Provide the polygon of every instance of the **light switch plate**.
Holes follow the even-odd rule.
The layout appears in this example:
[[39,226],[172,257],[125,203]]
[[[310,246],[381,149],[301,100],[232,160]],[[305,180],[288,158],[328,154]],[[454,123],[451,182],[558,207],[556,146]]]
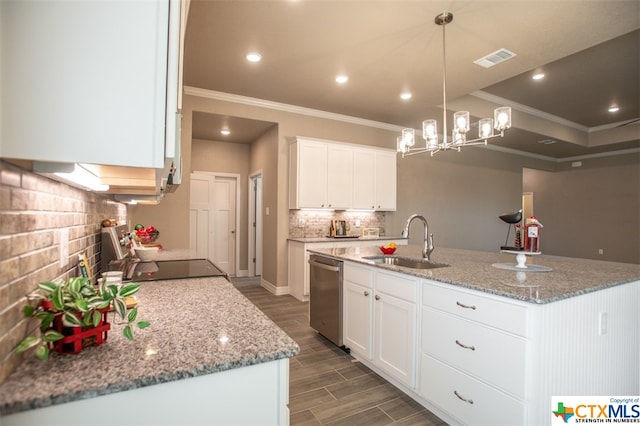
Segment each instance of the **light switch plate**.
[[59,234],[59,263],[61,268],[67,265],[69,256],[69,228],[61,228]]

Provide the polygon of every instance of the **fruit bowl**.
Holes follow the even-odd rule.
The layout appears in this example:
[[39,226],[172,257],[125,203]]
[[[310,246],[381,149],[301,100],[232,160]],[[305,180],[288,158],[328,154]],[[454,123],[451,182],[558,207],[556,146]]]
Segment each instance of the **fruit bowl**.
[[151,233],[139,233],[135,235],[136,240],[143,243],[152,243],[156,241],[159,235],[159,231],[155,230],[157,231],[155,231]]
[[391,255],[392,254],[396,251],[396,247],[390,247],[380,246],[379,248],[383,254],[387,255]]

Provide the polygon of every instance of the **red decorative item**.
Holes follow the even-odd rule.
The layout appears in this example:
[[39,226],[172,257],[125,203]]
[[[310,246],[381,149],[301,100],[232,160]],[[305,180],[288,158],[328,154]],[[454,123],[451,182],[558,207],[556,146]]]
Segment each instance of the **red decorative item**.
[[534,252],[540,252],[540,231],[543,226],[536,218],[534,215],[529,218],[525,220],[524,244],[525,251]]
[[394,253],[396,251],[396,247],[388,247],[380,246],[379,248],[382,252],[382,253],[386,255],[390,255]]
[[[64,335],[65,337],[57,341],[49,343],[50,348],[60,353],[64,354],[79,353],[86,347],[93,346],[98,346],[107,340],[108,329],[110,331],[110,324],[107,320],[107,315],[110,310],[108,307],[99,310],[101,314],[101,319],[96,327],[90,326],[83,327],[77,326],[67,326],[63,324],[62,314],[56,316],[50,328]],[[43,300],[43,307],[47,309],[46,305]],[[78,314],[79,319],[81,314]]]

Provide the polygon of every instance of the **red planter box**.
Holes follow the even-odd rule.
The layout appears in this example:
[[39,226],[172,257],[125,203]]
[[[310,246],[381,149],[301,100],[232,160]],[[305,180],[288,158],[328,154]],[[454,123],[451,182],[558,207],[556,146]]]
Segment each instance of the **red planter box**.
[[107,316],[109,308],[100,309],[101,315],[101,319],[99,323],[96,327],[69,327],[63,325],[62,314],[55,317],[51,328],[66,336],[58,341],[49,343],[50,348],[60,353],[67,354],[81,352],[85,347],[94,346],[98,346],[107,340],[107,335],[110,328],[110,324],[107,320]]

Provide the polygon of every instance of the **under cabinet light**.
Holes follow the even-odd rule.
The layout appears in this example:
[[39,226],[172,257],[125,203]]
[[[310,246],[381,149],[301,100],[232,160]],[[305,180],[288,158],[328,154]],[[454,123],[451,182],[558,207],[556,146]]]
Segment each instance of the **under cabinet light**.
[[81,189],[86,189],[98,192],[108,191],[111,186],[101,183],[100,178],[78,163],[63,163],[43,162],[35,161],[33,164],[33,171],[51,178]]

